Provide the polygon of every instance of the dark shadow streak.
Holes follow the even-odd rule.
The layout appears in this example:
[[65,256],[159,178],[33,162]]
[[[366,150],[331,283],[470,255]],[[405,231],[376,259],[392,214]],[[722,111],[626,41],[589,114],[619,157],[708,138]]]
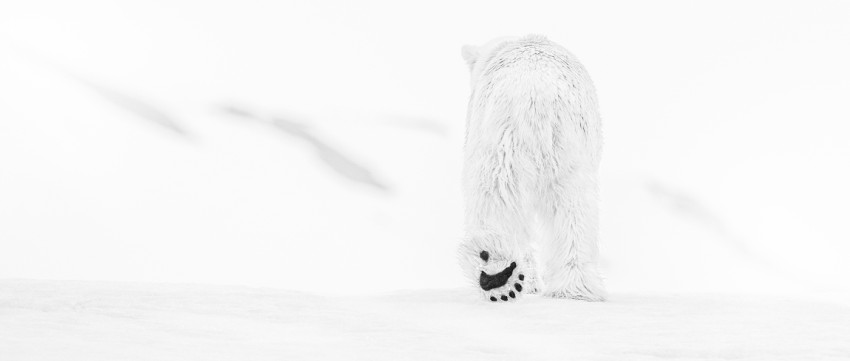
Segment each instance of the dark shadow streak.
[[689,216],[697,220],[720,236],[731,247],[740,253],[749,257],[756,257],[741,240],[734,237],[721,220],[715,215],[696,200],[688,195],[675,191],[664,185],[656,181],[651,181],[646,184],[646,189],[654,196],[678,213],[684,215]]
[[99,95],[109,102],[123,109],[164,128],[185,138],[189,137],[189,133],[184,128],[180,126],[176,120],[165,112],[142,100],[127,95],[116,90],[105,87],[75,76],[71,76],[93,90]]
[[35,52],[25,49],[17,49],[31,60],[41,65],[51,69],[88,87],[105,100],[121,108],[183,137],[188,138],[190,134],[184,128],[180,126],[176,120],[165,112],[146,102],[130,96],[111,88],[105,87],[84,78],[51,60]]
[[302,124],[275,117],[271,118],[262,117],[244,109],[232,106],[222,107],[222,110],[229,115],[248,118],[272,125],[277,129],[292,136],[300,139],[311,145],[316,151],[320,159],[335,172],[349,180],[365,184],[385,192],[389,191],[389,187],[377,180],[370,170],[346,156],[313,134]]
[[65,76],[81,83],[90,88],[106,100],[125,110],[135,114],[187,139],[190,134],[183,128],[168,114],[145,102],[109,88],[98,85],[79,76],[75,73],[36,52],[23,48],[16,47],[18,51],[34,62],[40,65],[51,69]]

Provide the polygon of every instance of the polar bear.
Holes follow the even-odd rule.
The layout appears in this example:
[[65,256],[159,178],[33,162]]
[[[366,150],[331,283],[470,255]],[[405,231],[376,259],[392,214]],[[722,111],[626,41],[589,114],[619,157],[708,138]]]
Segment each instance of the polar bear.
[[597,267],[598,253],[598,172],[602,143],[601,124],[595,89],[586,70],[570,52],[542,36],[530,35],[519,38],[499,38],[479,47],[466,45],[461,50],[471,72],[471,95],[468,108],[464,149],[463,184],[465,207],[465,234],[459,248],[460,262],[464,273],[490,302],[513,301],[525,293],[541,292],[545,296],[603,302],[606,295]]

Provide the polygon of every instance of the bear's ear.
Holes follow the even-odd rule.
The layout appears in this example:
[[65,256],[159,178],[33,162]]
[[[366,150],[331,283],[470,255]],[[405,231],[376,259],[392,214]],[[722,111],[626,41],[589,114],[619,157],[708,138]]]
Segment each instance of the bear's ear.
[[477,59],[479,54],[479,48],[475,46],[467,45],[462,46],[462,57],[467,63],[471,70],[473,65]]

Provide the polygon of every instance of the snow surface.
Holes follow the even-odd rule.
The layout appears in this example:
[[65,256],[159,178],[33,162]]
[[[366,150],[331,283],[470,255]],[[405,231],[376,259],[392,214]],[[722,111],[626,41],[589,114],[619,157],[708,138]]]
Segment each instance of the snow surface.
[[333,297],[261,288],[81,282],[29,281],[0,281],[0,354],[4,361],[29,360],[474,360],[646,360],[669,359],[692,360],[845,360],[850,358],[850,305],[777,298],[769,299],[716,294],[664,295],[615,294],[607,304],[558,300],[529,296],[522,303],[504,304],[482,303],[463,290],[437,289],[393,293],[389,295]]

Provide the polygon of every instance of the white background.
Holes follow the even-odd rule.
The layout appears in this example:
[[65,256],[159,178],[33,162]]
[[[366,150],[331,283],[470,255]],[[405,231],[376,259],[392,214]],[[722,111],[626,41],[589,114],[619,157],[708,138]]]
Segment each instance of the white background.
[[[589,71],[599,92],[606,144],[603,161],[603,268],[612,294],[630,291],[671,293],[698,291],[795,293],[848,290],[850,147],[850,2],[543,2],[183,1],[3,1],[0,5],[0,278],[100,280],[232,284],[336,294],[384,292],[401,289],[454,288],[464,285],[453,254],[462,230],[459,174],[469,77],[459,47],[506,35],[543,34],[576,54]],[[255,117],[236,116],[228,109],[254,113]]]

